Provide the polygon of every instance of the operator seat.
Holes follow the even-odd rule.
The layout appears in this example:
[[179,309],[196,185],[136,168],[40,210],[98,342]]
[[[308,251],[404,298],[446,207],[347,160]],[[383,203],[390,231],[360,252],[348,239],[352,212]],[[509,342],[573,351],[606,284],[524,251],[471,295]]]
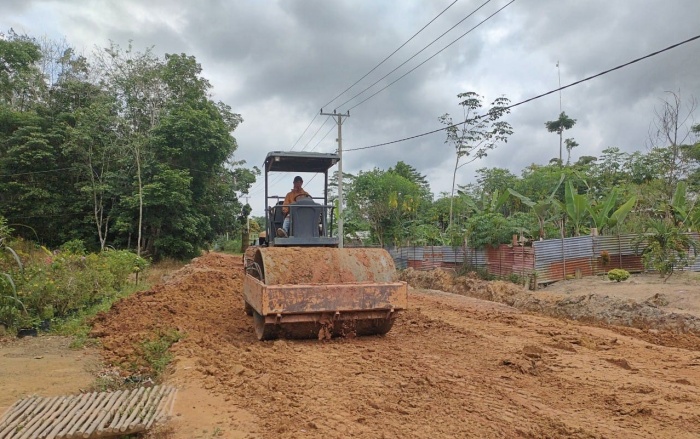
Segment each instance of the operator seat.
[[272,233],[273,236],[278,229],[283,227],[284,217],[285,216],[282,210],[283,201],[279,201],[275,206],[270,208],[271,223],[273,224]]
[[319,227],[322,214],[322,209],[320,205],[316,203],[310,198],[299,198],[290,209],[292,236],[299,238],[320,238]]

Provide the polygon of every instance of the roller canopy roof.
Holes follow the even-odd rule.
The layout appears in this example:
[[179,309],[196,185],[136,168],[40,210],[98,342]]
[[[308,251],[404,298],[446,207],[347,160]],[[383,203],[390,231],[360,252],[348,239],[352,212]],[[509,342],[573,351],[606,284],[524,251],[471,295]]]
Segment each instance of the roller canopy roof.
[[325,172],[331,167],[337,163],[340,159],[339,154],[306,152],[288,152],[274,151],[267,154],[263,166],[267,172]]

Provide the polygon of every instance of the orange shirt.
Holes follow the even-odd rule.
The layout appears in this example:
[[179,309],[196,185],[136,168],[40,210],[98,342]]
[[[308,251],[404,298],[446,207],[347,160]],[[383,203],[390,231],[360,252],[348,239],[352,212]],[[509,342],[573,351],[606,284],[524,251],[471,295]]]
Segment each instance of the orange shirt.
[[309,197],[311,196],[302,188],[298,190],[292,189],[286,196],[284,201],[282,210],[285,215],[287,215],[289,211],[288,205],[295,202],[297,196],[303,194]]

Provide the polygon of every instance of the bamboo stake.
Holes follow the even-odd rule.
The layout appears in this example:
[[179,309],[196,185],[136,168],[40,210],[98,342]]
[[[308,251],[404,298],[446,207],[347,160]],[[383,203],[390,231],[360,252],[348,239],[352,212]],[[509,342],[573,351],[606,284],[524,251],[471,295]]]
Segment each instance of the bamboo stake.
[[83,434],[83,438],[87,438],[99,427],[114,413],[114,407],[119,407],[119,405],[124,398],[128,392],[121,390],[117,390],[113,395],[101,411],[99,416],[98,416],[89,428]]
[[151,417],[148,421],[145,428],[147,430],[152,426],[154,422],[158,422],[162,416],[165,409],[170,403],[174,399],[176,388],[170,387],[167,392],[161,400],[159,404]]
[[157,414],[159,409],[168,396],[172,392],[173,388],[169,386],[164,386],[162,392],[157,401],[155,401],[153,405],[150,409],[146,416],[143,418],[142,422],[144,430],[147,430],[152,425],[153,421]]
[[87,400],[83,403],[81,407],[72,414],[71,419],[61,431],[58,436],[62,438],[68,437],[77,427],[78,421],[89,408],[97,397],[98,396],[96,392],[91,392]]
[[64,405],[64,404],[68,397],[62,396],[64,397],[59,397],[40,415],[35,417],[33,421],[27,426],[20,439],[28,439],[34,435],[38,430],[43,430],[45,427],[48,420],[56,411],[61,409],[59,408]]
[[135,427],[144,429],[146,425],[148,417],[153,413],[154,413],[158,405],[158,404],[167,388],[166,386],[155,386],[152,391],[151,395],[141,411],[137,419],[138,422]]
[[78,419],[74,425],[70,432],[66,437],[69,438],[75,438],[78,432],[84,424],[86,420],[90,418],[95,408],[99,406],[104,398],[105,393],[97,393],[97,396]]
[[137,416],[141,410],[143,406],[147,401],[150,395],[152,388],[147,388],[139,402],[135,408],[129,416],[126,422],[118,429],[122,434],[135,420]]
[[45,415],[41,424],[37,426],[34,430],[30,438],[31,439],[37,439],[41,436],[43,432],[47,431],[52,427],[53,420],[65,413],[66,408],[72,404],[73,398],[70,396],[65,396],[59,405],[54,408],[51,412]]
[[48,438],[54,439],[58,436],[62,437],[66,433],[66,429],[70,427],[71,423],[76,417],[84,408],[91,397],[92,393],[80,395],[76,404],[66,415],[62,421],[49,433]]
[[119,431],[120,425],[123,420],[130,414],[127,412],[131,409],[138,400],[145,389],[144,387],[140,387],[135,393],[133,393],[126,407],[122,410],[118,412],[109,428],[109,432],[112,433]]
[[99,421],[96,432],[100,434],[107,431],[109,428],[109,423],[113,421],[114,417],[121,406],[127,399],[130,391],[126,389],[108,410],[103,419]]
[[102,392],[101,395],[102,395],[97,404],[92,407],[89,411],[80,421],[81,427],[79,428],[73,433],[73,437],[79,437],[83,435],[85,431],[89,428],[94,419],[101,414],[101,408],[115,395],[111,392]]
[[19,437],[18,434],[22,434],[27,427],[36,419],[35,416],[41,414],[45,409],[52,401],[55,397],[53,398],[38,398],[37,403],[31,406],[28,410],[23,413],[21,417],[17,419],[14,423],[13,428],[15,431],[15,437]]
[[5,428],[0,432],[0,438],[10,437],[9,436],[5,436],[17,428],[18,425],[27,418],[30,414],[34,412],[35,408],[43,402],[43,398],[35,397],[31,401],[31,403],[26,405],[24,409],[17,412],[7,424]]
[[98,412],[98,416],[97,416],[92,424],[87,428],[83,434],[83,438],[88,438],[92,434],[111,412],[113,406],[115,406],[121,398],[122,391],[114,392],[102,409]]
[[128,390],[124,396],[124,399],[119,406],[115,406],[114,411],[110,424],[101,429],[102,432],[107,433],[111,433],[114,427],[118,424],[120,416],[124,409],[123,405],[128,405],[138,390],[139,389],[131,389],[133,390]]
[[19,416],[33,403],[38,399],[36,396],[32,396],[18,401],[19,405],[14,409],[14,413],[7,412],[3,417],[3,419],[0,423],[1,428],[3,423],[9,424],[18,416]]
[[30,418],[28,422],[23,426],[19,439],[28,439],[31,433],[43,422],[43,418],[55,408],[56,404],[61,402],[64,398],[59,396],[57,397],[47,398],[46,404],[43,404],[41,410]]
[[2,417],[0,417],[0,425],[2,425],[7,417],[11,414],[14,409],[24,401],[23,399],[19,399],[11,406],[5,411]]
[[63,409],[60,420],[56,425],[52,424],[47,427],[42,433],[46,439],[54,439],[59,430],[65,423],[69,415],[81,402],[83,395],[73,395],[68,403]]

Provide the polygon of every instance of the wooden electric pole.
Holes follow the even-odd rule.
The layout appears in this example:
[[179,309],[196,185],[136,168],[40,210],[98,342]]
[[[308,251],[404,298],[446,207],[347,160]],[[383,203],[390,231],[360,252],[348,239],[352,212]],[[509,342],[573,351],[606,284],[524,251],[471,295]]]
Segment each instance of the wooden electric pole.
[[343,164],[342,155],[342,129],[343,117],[349,117],[349,110],[344,114],[335,112],[331,113],[324,113],[321,108],[321,115],[331,116],[337,119],[338,135],[337,139],[339,160],[338,165],[338,226],[339,248],[343,248],[343,193],[342,189],[343,179],[342,162]]

